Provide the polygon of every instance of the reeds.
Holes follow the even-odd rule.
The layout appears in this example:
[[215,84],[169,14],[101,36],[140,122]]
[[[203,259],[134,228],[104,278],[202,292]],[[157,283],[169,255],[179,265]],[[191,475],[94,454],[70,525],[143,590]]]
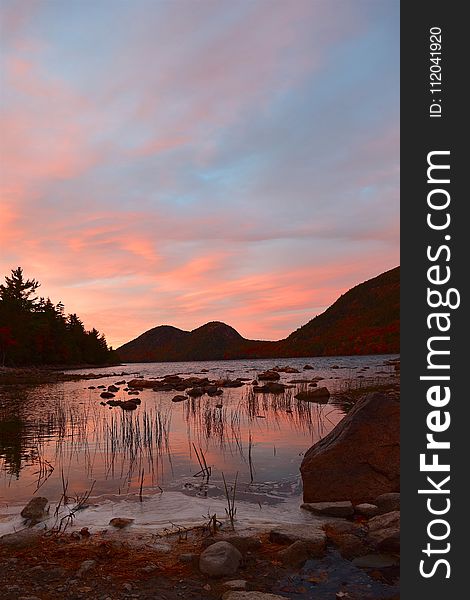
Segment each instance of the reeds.
[[233,530],[235,529],[234,524],[235,519],[237,511],[237,508],[235,507],[236,493],[238,477],[238,471],[237,471],[234,482],[233,486],[229,490],[223,471],[222,475],[224,486],[225,495],[227,503],[227,508],[226,506],[225,511],[228,517]]

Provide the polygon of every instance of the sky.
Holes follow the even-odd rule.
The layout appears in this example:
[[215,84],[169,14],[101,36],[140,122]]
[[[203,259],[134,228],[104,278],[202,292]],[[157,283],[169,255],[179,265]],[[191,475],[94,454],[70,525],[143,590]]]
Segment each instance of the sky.
[[399,0],[0,0],[0,276],[21,265],[26,275],[41,281],[40,293],[81,316],[88,328],[97,327],[115,348],[154,326],[166,324],[190,330],[212,320],[225,321],[250,339],[280,339],[326,309],[342,292],[399,264]]

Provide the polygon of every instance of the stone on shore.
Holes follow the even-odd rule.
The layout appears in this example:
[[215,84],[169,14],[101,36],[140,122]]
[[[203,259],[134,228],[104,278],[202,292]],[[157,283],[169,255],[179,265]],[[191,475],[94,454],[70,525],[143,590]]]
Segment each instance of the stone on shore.
[[367,518],[371,518],[379,514],[379,509],[377,505],[368,503],[361,503],[354,507],[355,512],[359,515]]
[[400,546],[400,511],[393,511],[388,513],[376,516],[369,520],[368,524],[369,530],[367,538],[368,542],[378,550],[392,552],[399,552]]
[[348,414],[331,432],[307,451],[301,465],[305,503],[341,501],[348,497],[354,504],[373,501],[379,494],[398,491],[400,482],[399,461],[400,449],[399,445],[400,405],[399,400],[396,396],[379,393],[373,393],[358,401]]
[[240,580],[242,579],[238,580],[233,580],[227,581],[223,583],[224,584],[222,585],[230,590],[236,590],[241,591],[246,590],[247,584],[246,580]]
[[211,545],[201,554],[199,562],[199,568],[201,572],[211,577],[220,577],[234,575],[237,571],[242,560],[242,555],[233,545],[225,541],[220,541]]
[[222,596],[222,600],[287,600],[285,596],[281,596],[274,594],[256,591],[228,591]]
[[174,403],[181,402],[187,400],[187,396],[183,395],[177,395],[172,398],[172,402],[176,402]]
[[302,567],[309,558],[317,558],[311,554],[310,548],[307,542],[301,540],[297,540],[292,544],[278,552],[278,556],[284,565],[296,568]]
[[337,522],[326,524],[325,529],[328,541],[336,547],[344,558],[351,560],[357,557],[365,555],[370,553],[370,549],[366,541],[366,528],[360,524],[349,521],[337,521]]
[[354,515],[354,509],[352,503],[349,501],[339,501],[335,502],[327,502],[305,503],[300,507],[315,514],[337,517],[348,517]]
[[109,523],[111,525],[116,528],[121,529],[122,529],[131,525],[134,521],[134,519],[130,518],[125,518],[115,517],[117,518],[112,518]]
[[96,566],[96,561],[92,559],[89,560],[86,560],[82,562],[76,574],[76,576],[80,578],[86,573]]
[[46,511],[46,507],[48,506],[49,502],[47,498],[38,496],[31,499],[27,505],[23,508],[20,514],[25,519],[30,522],[31,526],[45,519],[48,515],[48,511]]
[[291,545],[297,541],[301,541],[307,544],[312,557],[318,557],[324,554],[326,546],[326,535],[324,531],[318,527],[302,524],[286,524],[272,529],[269,534],[269,538],[271,542],[284,545]]
[[394,492],[396,493],[388,493],[382,494],[375,499],[375,503],[378,507],[380,515],[382,514],[394,511],[400,510],[400,493]]

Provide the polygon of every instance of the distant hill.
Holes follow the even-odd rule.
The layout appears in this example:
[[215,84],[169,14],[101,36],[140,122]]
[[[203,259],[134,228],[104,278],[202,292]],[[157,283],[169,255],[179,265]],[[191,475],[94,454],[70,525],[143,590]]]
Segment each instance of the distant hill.
[[400,293],[400,268],[397,267],[356,286],[341,296],[332,306],[284,339],[275,342],[250,340],[244,338],[233,328],[221,322],[210,322],[190,332],[168,326],[155,327],[117,349],[119,357],[126,362],[178,361],[195,360],[214,360],[243,358],[296,357],[309,356],[399,353]]

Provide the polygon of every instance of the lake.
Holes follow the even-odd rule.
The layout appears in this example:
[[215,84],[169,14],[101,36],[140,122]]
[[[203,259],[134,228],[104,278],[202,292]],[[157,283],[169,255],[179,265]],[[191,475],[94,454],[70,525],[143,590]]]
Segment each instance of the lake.
[[[157,497],[174,498],[167,510],[179,504],[182,510],[189,503],[200,512],[207,503],[224,497],[223,476],[231,486],[237,477],[237,500],[257,506],[275,506],[302,494],[299,467],[306,450],[330,431],[343,417],[349,406],[341,400],[350,387],[366,386],[380,382],[397,382],[397,376],[392,366],[386,364],[393,356],[374,356],[335,357],[134,364],[92,370],[101,378],[29,387],[25,386],[12,388],[0,400],[0,506],[9,513],[11,506],[26,503],[35,492],[57,503],[66,488],[68,498],[78,497],[91,490],[92,497],[105,502],[121,498],[150,500]],[[224,388],[222,396],[193,398],[177,403],[170,401],[177,392],[145,390],[140,393],[141,405],[134,411],[124,411],[119,407],[102,406],[98,385],[112,385],[121,380],[142,376],[147,379],[162,377],[169,374],[192,375],[211,378],[248,379],[241,388]],[[298,391],[307,387],[308,383],[295,383],[282,394],[254,394],[251,383],[260,372],[276,366],[297,368],[300,374],[280,373],[282,384],[297,379],[323,378],[318,385],[327,387],[332,395],[327,403],[306,402],[293,398]],[[121,384],[116,399],[130,399]],[[314,369],[304,370],[305,364],[311,365]]]

